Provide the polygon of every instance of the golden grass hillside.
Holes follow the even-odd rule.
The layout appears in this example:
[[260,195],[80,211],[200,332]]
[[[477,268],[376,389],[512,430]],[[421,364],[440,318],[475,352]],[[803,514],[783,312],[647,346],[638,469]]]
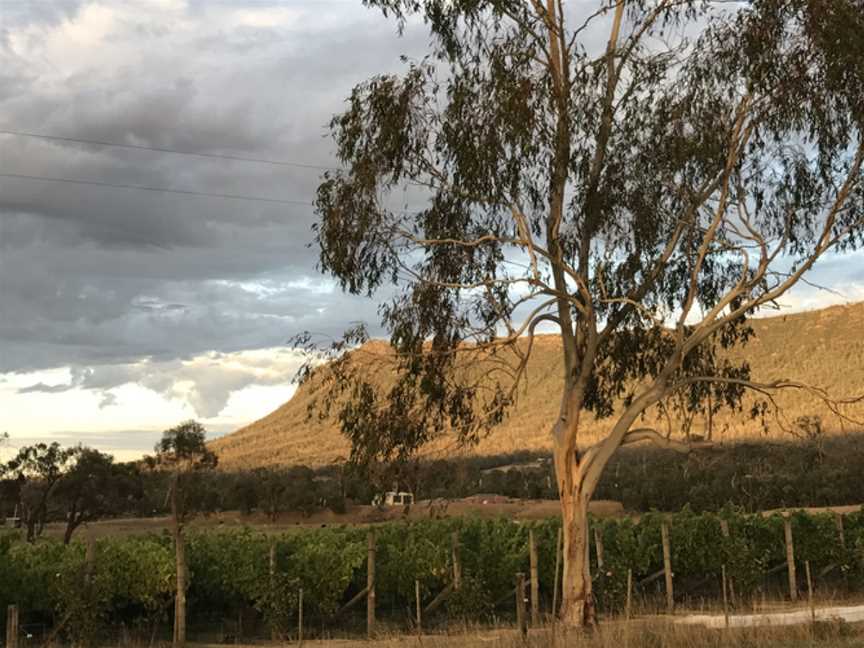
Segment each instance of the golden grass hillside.
[[[754,380],[796,379],[820,387],[837,397],[864,394],[864,303],[801,313],[752,320],[756,335],[746,347],[734,350],[733,357],[750,361]],[[263,418],[210,444],[224,468],[248,468],[269,465],[322,465],[347,458],[349,447],[334,420],[322,421],[308,415],[308,407],[315,397],[314,386],[307,384],[300,387],[292,399]],[[527,380],[508,419],[469,452],[485,455],[503,454],[523,450],[549,450],[548,430],[557,412],[562,379],[562,360],[557,335],[538,336],[528,368]],[[828,432],[843,432],[843,426],[816,398],[798,391],[785,391],[776,396],[788,422],[800,416],[820,415]],[[722,412],[713,421],[714,438],[723,442],[764,435],[760,422],[751,420],[746,413]],[[387,348],[382,342],[372,342],[355,352],[362,362],[368,362],[370,374],[383,388],[389,381],[380,361]],[[611,421],[591,421],[586,422],[585,442],[598,437],[608,430]],[[455,450],[452,439],[443,439],[428,450],[431,455],[452,454]],[[788,436],[779,423],[769,419],[768,436]],[[864,405],[857,405],[848,412],[860,421],[864,417]],[[704,432],[706,421],[697,418],[692,431],[699,434]]]

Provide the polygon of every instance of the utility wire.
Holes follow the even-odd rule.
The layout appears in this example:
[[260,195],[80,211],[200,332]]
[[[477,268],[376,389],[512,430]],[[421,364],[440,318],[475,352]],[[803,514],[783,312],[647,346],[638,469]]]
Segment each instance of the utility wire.
[[90,180],[84,180],[20,174],[0,173],[0,178],[6,178],[72,184],[85,185],[123,189],[127,189],[201,197],[207,197],[234,200],[264,202],[268,203],[310,206],[314,206],[314,203],[306,201],[272,198],[235,194],[228,194],[148,186],[114,183]]
[[317,170],[339,170],[339,167],[333,167],[295,162],[242,156],[188,151],[166,148],[85,139],[29,132],[0,129],[0,134],[22,137],[34,138],[53,141],[85,144],[90,145],[148,151],[206,158],[265,164],[269,165],[302,168]]

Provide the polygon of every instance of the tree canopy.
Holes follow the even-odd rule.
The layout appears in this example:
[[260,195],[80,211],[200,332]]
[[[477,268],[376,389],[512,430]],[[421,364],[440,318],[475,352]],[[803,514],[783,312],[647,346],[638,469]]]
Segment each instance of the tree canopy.
[[186,518],[196,510],[201,499],[203,489],[195,487],[202,485],[196,477],[204,471],[215,469],[219,459],[206,445],[206,429],[198,422],[191,419],[165,431],[161,439],[155,446],[155,456],[146,458],[152,468],[169,472],[171,476],[168,497],[171,502],[172,515],[176,525],[182,525]]
[[[344,365],[338,382],[352,393],[341,419],[358,452],[381,458],[415,448],[443,429],[471,440],[497,423],[515,397],[525,358],[512,342],[546,322],[560,329],[569,390],[582,410],[609,417],[660,378],[665,385],[647,398],[653,403],[684,389],[692,406],[711,395],[717,403],[734,405],[752,382],[747,365],[731,366],[719,351],[749,338],[746,317],[773,304],[827,253],[848,251],[861,244],[863,194],[861,176],[864,91],[864,21],[860,4],[849,0],[764,0],[743,6],[691,1],[602,1],[586,12],[584,4],[514,0],[367,0],[403,24],[419,14],[434,36],[429,57],[406,63],[405,74],[377,76],[353,89],[346,110],[330,122],[338,154],[347,169],[326,174],[316,198],[321,266],[353,294],[396,294],[381,307],[381,318],[400,360],[400,378],[388,394],[380,395]],[[493,353],[502,365],[494,380],[472,374],[470,355]],[[405,184],[427,203],[420,209],[397,203]],[[347,337],[351,343],[365,338],[359,329]],[[605,47],[598,47],[600,30],[609,37]]]
[[[824,257],[860,247],[864,231],[864,13],[860,0],[755,0],[745,4],[703,0],[599,0],[593,3],[552,0],[365,0],[405,24],[419,16],[432,32],[431,52],[399,74],[377,76],[353,88],[346,110],[330,122],[338,156],[345,168],[325,175],[316,198],[320,265],[352,293],[387,296],[379,311],[397,360],[395,382],[385,393],[376,389],[341,350],[366,336],[362,327],[349,332],[327,374],[333,386],[324,405],[338,404],[342,428],[352,441],[355,462],[403,458],[442,432],[468,442],[493,429],[516,399],[538,325],[551,325],[560,332],[564,372],[559,416],[549,424],[565,533],[562,616],[568,625],[594,622],[587,561],[587,505],[611,456],[623,445],[649,440],[688,452],[691,448],[638,423],[656,406],[692,408],[704,400],[736,407],[745,388],[765,395],[755,414],[767,411],[777,388],[808,389],[842,418],[843,400],[788,377],[754,377],[746,363],[732,364],[722,351],[751,337],[747,318],[778,301]],[[591,446],[579,439],[585,413],[613,419],[608,435]],[[493,371],[480,376],[477,357],[496,361]],[[410,190],[422,206],[397,201]]]

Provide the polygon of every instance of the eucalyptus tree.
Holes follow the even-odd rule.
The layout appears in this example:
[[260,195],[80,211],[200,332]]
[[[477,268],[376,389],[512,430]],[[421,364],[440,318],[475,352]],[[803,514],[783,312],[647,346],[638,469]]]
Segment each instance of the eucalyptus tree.
[[26,540],[33,543],[43,532],[48,516],[50,507],[58,485],[69,465],[78,456],[79,448],[63,448],[56,441],[49,444],[39,443],[23,447],[3,467],[8,477],[5,489],[17,495],[21,521],[26,530]]
[[170,480],[167,498],[170,503],[171,519],[171,531],[175,546],[176,582],[173,640],[174,647],[185,645],[186,640],[186,610],[187,566],[185,551],[184,525],[195,512],[198,494],[196,487],[201,485],[196,482],[202,471],[212,470],[217,464],[217,456],[205,445],[206,429],[199,423],[192,419],[164,432],[162,439],[155,445],[155,456],[145,459],[151,468],[168,472]]
[[143,488],[140,474],[133,464],[116,464],[112,456],[87,447],[76,447],[74,464],[65,472],[57,483],[55,499],[64,512],[66,526],[63,537],[65,545],[70,542],[74,533],[82,524],[96,520],[108,515],[128,512],[131,504],[143,498]]
[[[387,293],[380,312],[396,358],[396,380],[385,390],[375,389],[345,353],[331,366],[343,430],[351,439],[355,461],[401,458],[442,432],[470,442],[494,428],[517,397],[538,325],[559,330],[564,373],[558,417],[548,422],[564,526],[563,621],[574,626],[594,621],[586,555],[588,502],[608,461],[619,447],[647,439],[686,451],[691,447],[642,424],[651,408],[677,402],[737,405],[746,389],[757,390],[770,408],[772,392],[786,388],[812,391],[839,413],[842,407],[816,388],[792,380],[752,375],[747,364],[733,365],[724,350],[749,339],[748,316],[773,305],[826,255],[850,251],[863,241],[864,20],[860,0],[755,0],[745,3],[680,0],[364,0],[404,25],[422,18],[432,34],[429,57],[407,63],[403,73],[377,76],[357,86],[330,125],[343,170],[326,174],[318,188],[316,233],[321,266],[353,294]],[[587,416],[611,417],[609,434],[590,446],[581,434]],[[406,188],[426,200],[419,209],[395,204]],[[337,351],[367,336],[360,326],[349,332]]]

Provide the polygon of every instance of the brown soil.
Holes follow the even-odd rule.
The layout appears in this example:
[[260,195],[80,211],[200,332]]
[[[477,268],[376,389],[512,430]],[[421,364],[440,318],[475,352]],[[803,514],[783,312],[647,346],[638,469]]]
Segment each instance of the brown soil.
[[[471,516],[486,518],[504,517],[521,520],[537,520],[556,516],[559,511],[558,502],[553,500],[520,500],[491,495],[479,496],[447,502],[443,500],[423,500],[407,508],[401,506],[382,508],[364,505],[352,505],[346,513],[341,515],[328,511],[321,511],[308,516],[297,513],[284,513],[273,523],[262,514],[243,515],[235,511],[212,514],[194,519],[189,526],[195,529],[236,529],[247,527],[266,532],[280,533],[300,528],[312,528],[333,525],[364,525],[406,519],[414,520]],[[103,520],[91,523],[78,534],[90,533],[97,537],[130,535],[148,533],[160,533],[169,528],[169,517],[153,517],[149,518],[126,518]],[[615,517],[625,515],[621,502],[599,500],[591,503],[590,513],[602,517]],[[51,536],[62,536],[64,526],[58,522],[46,526],[46,533]]]

